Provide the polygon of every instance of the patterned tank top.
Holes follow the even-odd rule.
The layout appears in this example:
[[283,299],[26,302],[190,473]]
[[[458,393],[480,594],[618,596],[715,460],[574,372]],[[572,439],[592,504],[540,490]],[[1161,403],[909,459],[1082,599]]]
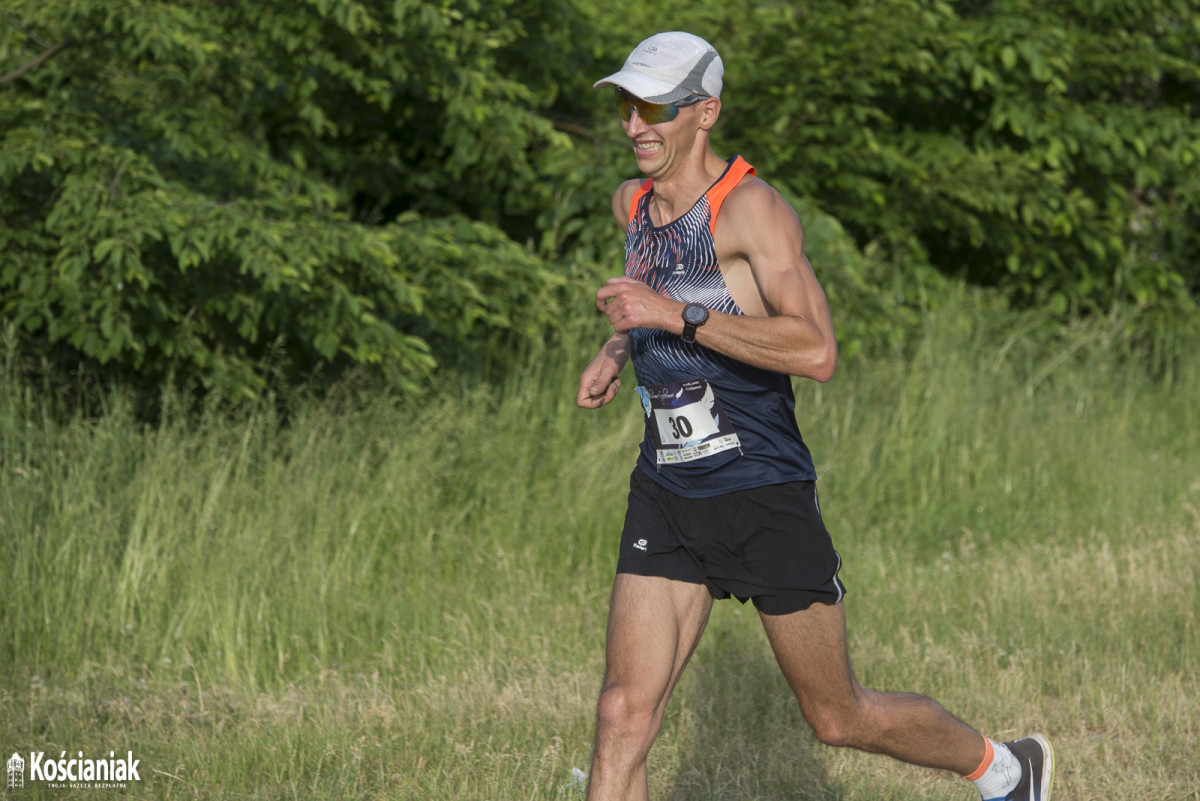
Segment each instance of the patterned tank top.
[[[795,422],[795,403],[790,376],[754,367],[665,331],[638,328],[630,331],[632,359],[647,420],[637,466],[662,485],[683,497],[710,497],[738,490],[816,477],[811,456]],[[744,313],[729,293],[717,261],[714,235],[717,216],[724,199],[753,168],[739,156],[732,158],[723,174],[686,214],[659,228],[652,223],[649,208],[653,189],[652,178],[645,181],[632,199],[625,246],[625,274],[676,301],[698,303],[709,309],[736,316]]]

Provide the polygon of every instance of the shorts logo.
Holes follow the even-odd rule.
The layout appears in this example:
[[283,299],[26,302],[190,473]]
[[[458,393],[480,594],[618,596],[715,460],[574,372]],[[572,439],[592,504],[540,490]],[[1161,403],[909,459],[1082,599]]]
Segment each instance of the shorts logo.
[[632,546],[644,552],[647,552],[648,540],[641,538]]

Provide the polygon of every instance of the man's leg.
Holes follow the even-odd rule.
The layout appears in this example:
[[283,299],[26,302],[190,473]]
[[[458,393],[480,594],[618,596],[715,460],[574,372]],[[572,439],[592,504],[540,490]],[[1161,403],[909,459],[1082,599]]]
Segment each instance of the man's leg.
[[804,716],[822,742],[835,746],[848,746],[870,752],[885,754],[908,763],[964,774],[974,771],[984,757],[985,747],[982,735],[955,717],[931,699],[914,694],[878,692],[861,687],[855,679],[847,652],[844,606],[815,603],[807,609],[787,615],[760,615],[776,658],[798,700]]
[[608,622],[605,677],[597,709],[596,736],[587,797],[589,801],[645,801],[648,796],[646,758],[660,726],[667,700],[705,628],[712,606],[712,597],[705,586],[661,578],[619,573],[614,584]]

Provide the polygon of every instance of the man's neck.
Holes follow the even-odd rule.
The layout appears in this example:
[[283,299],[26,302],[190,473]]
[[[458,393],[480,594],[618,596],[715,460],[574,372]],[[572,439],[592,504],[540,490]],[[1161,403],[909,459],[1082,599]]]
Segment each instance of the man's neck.
[[671,222],[689,211],[719,178],[728,165],[707,147],[703,156],[696,161],[683,164],[681,169],[660,177],[654,177],[653,190],[651,201],[655,224],[660,226]]

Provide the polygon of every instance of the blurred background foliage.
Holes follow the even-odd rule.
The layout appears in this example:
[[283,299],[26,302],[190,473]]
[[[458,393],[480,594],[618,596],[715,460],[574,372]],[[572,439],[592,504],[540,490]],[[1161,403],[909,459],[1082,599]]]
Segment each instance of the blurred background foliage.
[[657,30],[690,29],[718,46],[727,69],[723,113],[713,142],[721,156],[741,153],[798,208],[805,226],[807,250],[832,300],[843,353],[903,346],[918,317],[961,283],[987,288],[1013,307],[1041,307],[1064,320],[1119,311],[1137,335],[1159,344],[1197,326],[1200,285],[1200,10],[1191,0],[934,1],[924,0],[816,0],[794,3],[703,0],[677,13],[623,0],[604,4],[573,0],[255,0],[185,3],[91,0],[9,0],[0,14],[0,321],[7,346],[47,388],[120,386],[151,399],[167,385],[236,399],[297,385],[322,387],[354,371],[407,393],[420,392],[447,367],[500,374],[589,312],[594,283],[621,270],[620,238],[608,210],[616,183],[637,174],[608,95],[590,84],[618,67],[634,44]]

